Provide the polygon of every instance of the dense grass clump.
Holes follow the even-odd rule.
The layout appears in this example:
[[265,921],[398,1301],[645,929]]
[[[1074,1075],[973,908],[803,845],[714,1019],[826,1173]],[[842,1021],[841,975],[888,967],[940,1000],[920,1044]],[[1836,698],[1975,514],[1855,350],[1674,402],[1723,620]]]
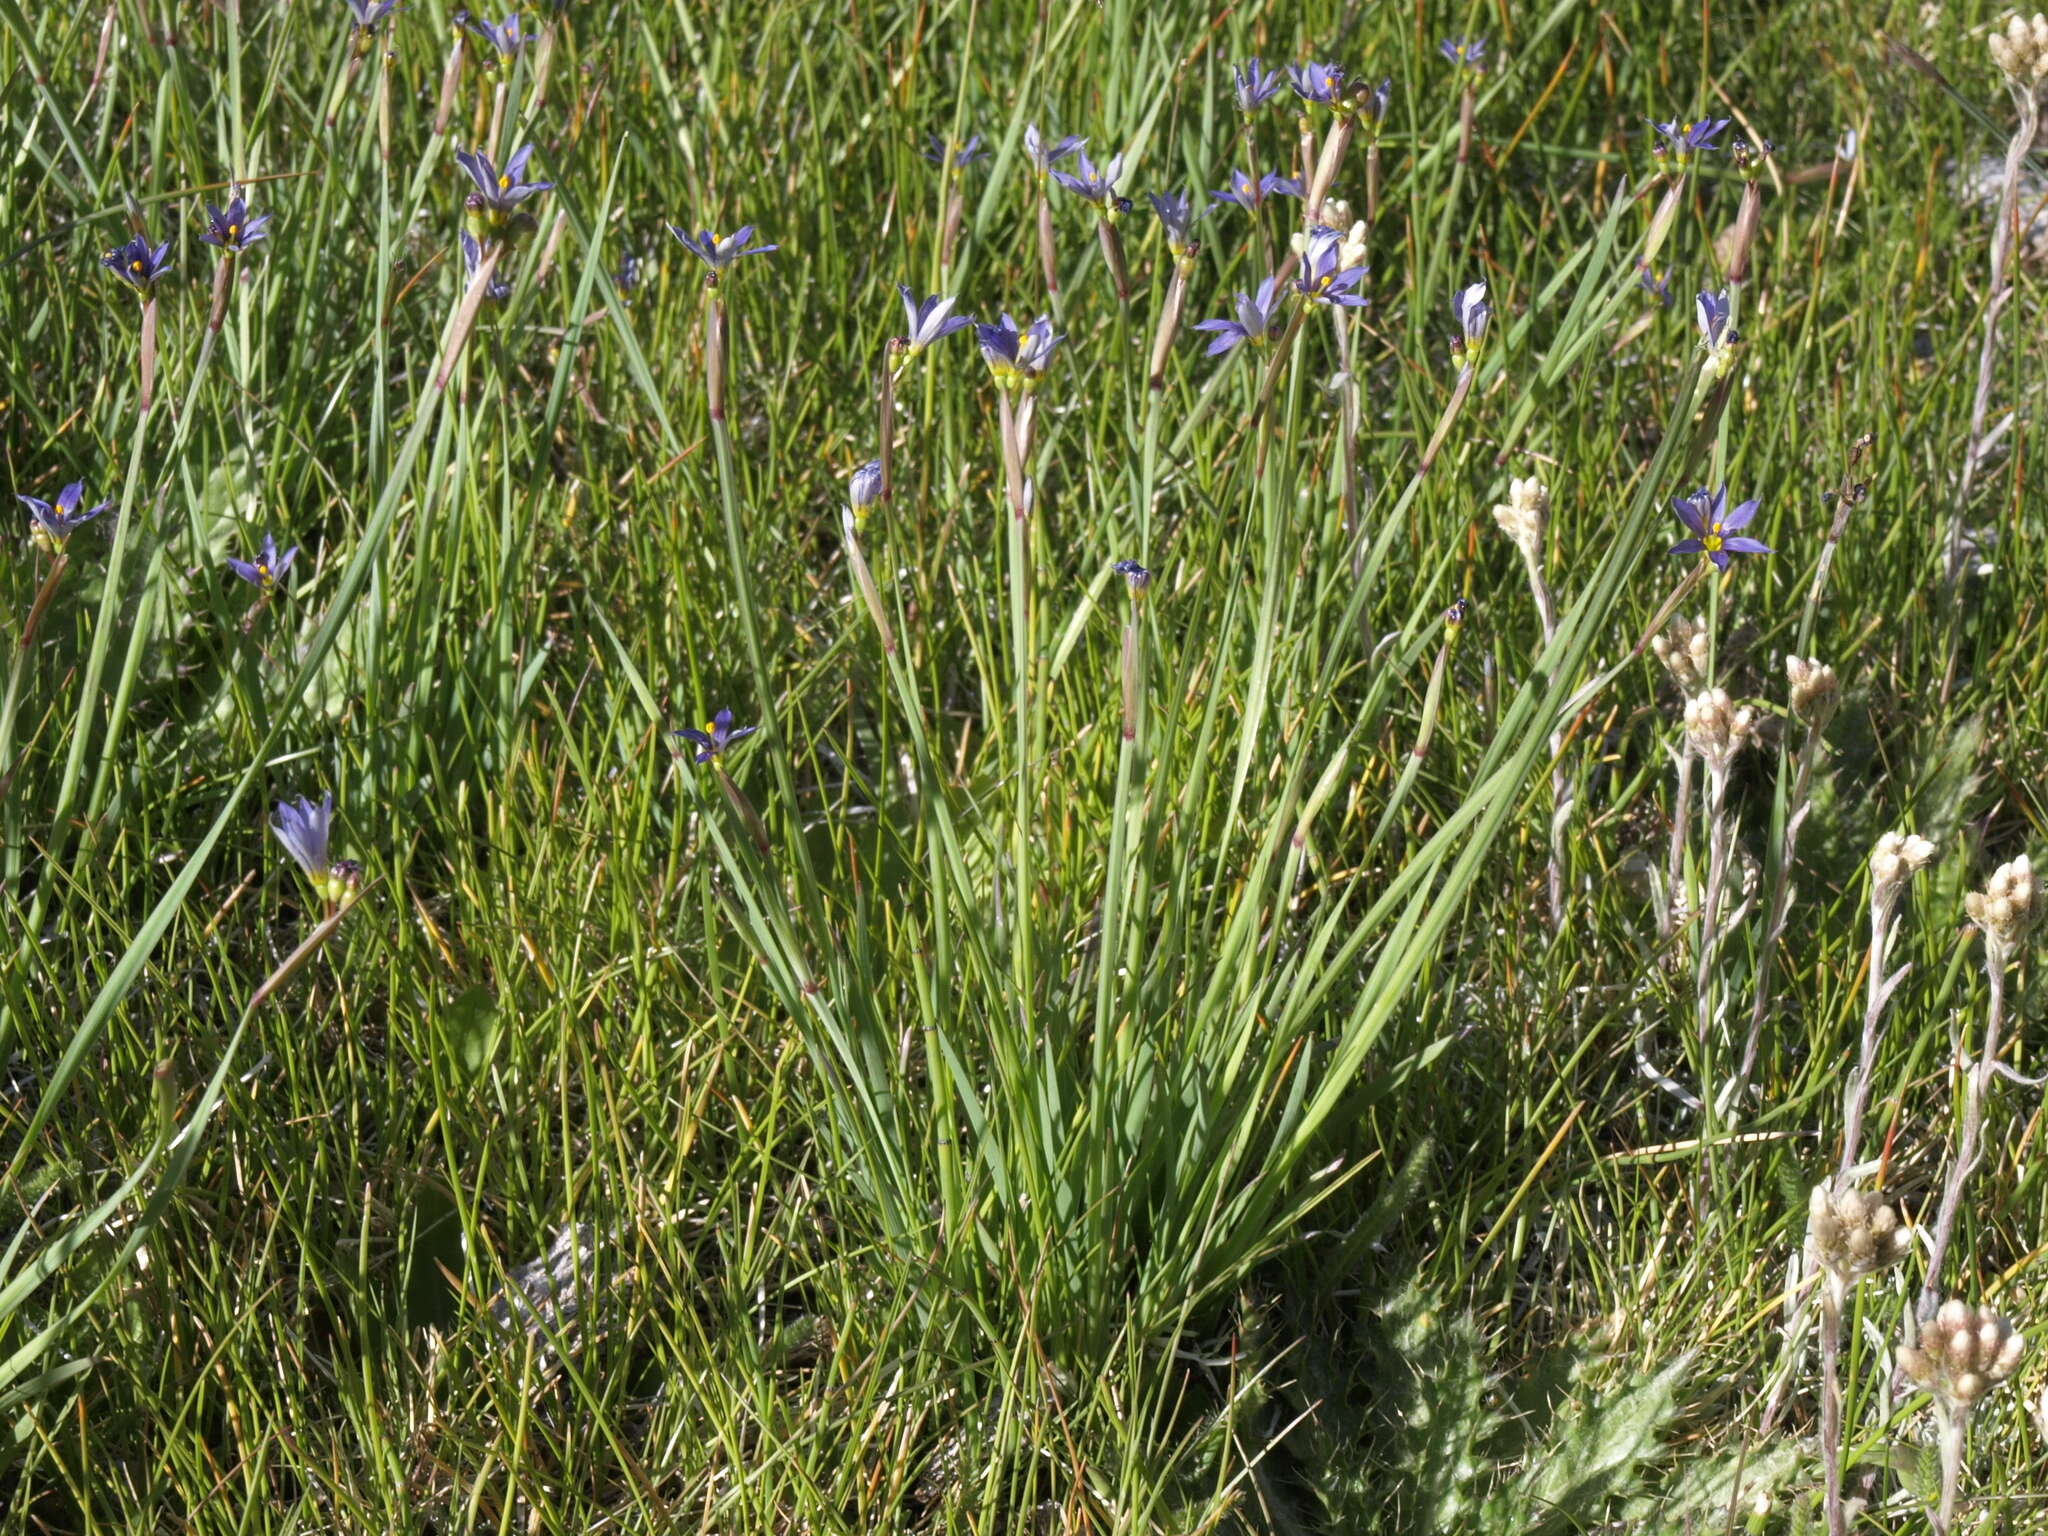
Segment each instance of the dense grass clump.
[[0,5],[0,117],[11,131],[0,444],[23,514],[0,578],[9,668],[0,709],[1,1526],[16,1531],[1493,1532],[2031,1528],[2048,1414],[2033,1331],[2044,1281],[2033,871],[2044,762],[2039,106],[2048,30],[1970,6],[1307,6],[551,5],[510,18],[370,0]]

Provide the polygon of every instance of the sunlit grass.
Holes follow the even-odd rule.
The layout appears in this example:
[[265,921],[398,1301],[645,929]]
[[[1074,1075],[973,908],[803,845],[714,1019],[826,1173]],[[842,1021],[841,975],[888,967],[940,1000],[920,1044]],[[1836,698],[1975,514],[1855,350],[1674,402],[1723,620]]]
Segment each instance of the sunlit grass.
[[[1651,4],[1394,8],[623,6],[528,11],[539,40],[500,74],[463,64],[442,114],[452,10],[417,0],[360,56],[342,4],[27,10],[0,0],[12,262],[0,294],[9,488],[117,502],[52,558],[22,538],[0,572],[10,674],[0,730],[2,1149],[22,1238],[0,1270],[5,1526],[27,1530],[1442,1531],[1819,1529],[1816,1369],[1783,1304],[1813,1185],[1832,1171],[1866,994],[1866,858],[1881,832],[1911,826],[1941,848],[1908,897],[1862,1151],[1910,1211],[1932,1211],[1955,1127],[1954,1042],[1978,1039],[1987,988],[1961,898],[2036,838],[2043,803],[2038,270],[2020,262],[1990,395],[1996,439],[1964,509],[1981,564],[1955,599],[1942,577],[1987,298],[1989,227],[1952,172],[1999,150],[2012,112],[1968,14],[1823,3],[1682,15]],[[1230,67],[1253,53],[1392,81],[1384,127],[1352,142],[1333,186],[1370,228],[1369,306],[1217,359],[1191,331],[1284,258],[1301,202],[1209,207],[1159,388],[1148,364],[1174,264],[1144,193],[1222,188],[1232,167],[1306,174],[1290,91],[1242,127]],[[1762,721],[1731,777],[1730,890],[1701,1043],[1694,928],[1659,928],[1683,699],[1646,644],[1689,572],[1670,498],[1725,482],[1771,548],[1681,595],[1709,627],[1714,680]],[[847,539],[846,478],[872,456],[899,283],[1064,333],[1032,398],[1032,452],[1007,474],[996,390],[969,333],[939,340],[896,380],[891,496]],[[1856,1294],[1843,1354],[1851,1479],[1869,1529],[1921,1529],[1930,1416],[1889,1371],[1920,1259]],[[2038,1091],[1999,1078],[1945,1286],[2033,1327],[2042,1287]],[[1742,181],[1710,154],[1671,201],[1644,122],[1705,115],[1776,143],[1726,381],[1701,380],[1691,295],[1722,287]],[[461,149],[530,144],[541,181],[464,346]],[[1088,206],[1049,190],[1058,291],[1047,298],[1025,123],[1125,158],[1122,305]],[[1965,1488],[2024,1529],[2041,1474],[2034,1361],[1978,1414]],[[1780,946],[1762,940],[1799,729],[1785,717],[1788,652],[1838,672]],[[327,792],[362,894],[336,921],[263,825],[276,800]],[[704,268],[663,225],[776,244],[723,275],[725,422],[708,408]],[[1491,508],[1530,474],[1548,485],[1553,642]],[[134,232],[172,245],[156,297],[155,400],[141,410],[142,305],[98,261]],[[218,333],[203,210],[239,180],[271,229],[233,268]],[[1748,1104],[1703,1117],[1644,1071],[1708,1094],[1735,1074],[1761,974],[1770,992]],[[2032,1075],[2039,988],[2024,956],[2006,995],[2010,1065]],[[1483,280],[1494,316],[1461,390],[1452,296]],[[227,572],[269,532],[301,553],[269,598]],[[552,1250],[570,1306],[508,1307],[501,1290]],[[758,731],[701,765],[675,733],[726,710]],[[1437,38],[1488,35],[1461,157],[1461,77]],[[919,154],[931,134],[988,151],[950,177]],[[1681,875],[1697,904],[1710,851],[1697,803]],[[1935,61],[1957,96],[1889,55],[1876,27]],[[1845,487],[1853,502],[1816,605],[1813,583]]]

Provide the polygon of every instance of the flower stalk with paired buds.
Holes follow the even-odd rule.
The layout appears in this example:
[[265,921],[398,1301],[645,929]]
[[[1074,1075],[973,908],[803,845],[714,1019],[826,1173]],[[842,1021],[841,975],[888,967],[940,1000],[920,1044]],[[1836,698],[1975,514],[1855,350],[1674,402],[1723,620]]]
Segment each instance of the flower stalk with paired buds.
[[[1521,555],[1546,647],[1554,640],[1558,622],[1555,603],[1545,578],[1544,565],[1550,496],[1540,478],[1510,478],[1508,500],[1491,508],[1494,520]],[[1561,762],[1563,735],[1561,731],[1551,734],[1551,786],[1553,801],[1547,881],[1549,908],[1553,932],[1562,927],[1563,913],[1564,856],[1563,837],[1570,816],[1572,799],[1570,779]]]
[[1796,890],[1792,877],[1798,833],[1811,808],[1812,773],[1823,746],[1823,734],[1837,707],[1839,687],[1834,669],[1816,660],[1793,655],[1786,658],[1790,714],[1805,727],[1805,734],[1794,760],[1792,781],[1773,868],[1760,958],[1753,991],[1751,1014],[1743,1054],[1728,1100],[1728,1107],[1738,1106],[1752,1077],[1771,1000],[1774,973],[1771,961],[1783,937]]
[[1841,1438],[1840,1343],[1844,1304],[1851,1289],[1862,1279],[1902,1260],[1911,1251],[1912,1237],[1891,1205],[1854,1189],[1824,1181],[1811,1190],[1806,1255],[1821,1276],[1822,1325],[1820,1339],[1823,1378],[1821,1444],[1825,1481],[1825,1508],[1830,1536],[1846,1536],[1846,1522],[1841,1495]]
[[1933,842],[1916,834],[1893,831],[1880,837],[1869,861],[1870,891],[1866,1005],[1857,1060],[1846,1089],[1842,1151],[1837,1174],[1837,1184],[1845,1188],[1856,1166],[1885,1010],[1892,995],[1910,972],[1910,963],[1888,973],[1886,968],[1898,918],[1898,909],[1911,878],[1934,860],[1938,850]]
[[1966,1184],[1979,1161],[1985,1096],[1999,1059],[2005,999],[2005,973],[2032,928],[2036,915],[2035,890],[2029,859],[2023,855],[1995,870],[1983,891],[1965,895],[1965,911],[1983,936],[1987,1000],[1984,1035],[1977,1060],[1964,1063],[1961,1120],[1957,1144],[1944,1187],[1920,1299],[1920,1315],[1923,1322],[1932,1314],[1938,1295],[1944,1259],[1954,1236]]
[[1706,1059],[1711,1029],[1713,963],[1719,947],[1721,906],[1733,843],[1733,819],[1726,804],[1734,762],[1755,733],[1755,715],[1748,707],[1736,707],[1723,689],[1710,687],[1686,703],[1684,725],[1689,751],[1706,767],[1706,801],[1709,850],[1705,884],[1698,914],[1699,932],[1695,947],[1696,1029],[1703,1068]]
[[2011,253],[2019,230],[2018,203],[2025,165],[2039,131],[2041,85],[2048,79],[2048,19],[2038,14],[2030,20],[2014,14],[1989,39],[1989,51],[2019,115],[2004,160],[2000,200],[1990,248],[1990,278],[1970,427],[1948,533],[1946,567],[1948,581],[1960,592],[1963,557],[1963,531],[1978,462],[1984,450],[1989,401],[1995,369],[2000,319],[2015,290],[2008,276]]

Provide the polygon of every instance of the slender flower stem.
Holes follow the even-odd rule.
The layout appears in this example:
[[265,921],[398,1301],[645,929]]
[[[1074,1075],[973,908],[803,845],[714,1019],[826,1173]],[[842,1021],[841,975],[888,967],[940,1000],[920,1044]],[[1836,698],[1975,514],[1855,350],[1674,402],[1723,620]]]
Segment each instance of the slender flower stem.
[[[1570,776],[1563,766],[1564,732],[1552,732],[1550,744],[1552,760],[1551,775],[1552,809],[1547,877],[1547,893],[1553,933],[1562,928],[1564,897],[1564,833],[1570,817],[1573,798]],[[1537,610],[1545,647],[1555,640],[1558,621],[1555,603],[1544,573],[1540,548],[1523,548],[1525,572]]]
[[30,646],[41,619],[56,591],[62,576],[69,564],[68,554],[59,553],[55,557],[31,605],[17,646],[17,650],[25,650]]
[[1846,1089],[1842,1151],[1837,1173],[1837,1187],[1848,1188],[1858,1157],[1885,1009],[1893,992],[1910,971],[1910,964],[1887,976],[1885,970],[1890,942],[1896,930],[1896,909],[1903,890],[1896,882],[1873,887],[1870,909],[1871,935],[1866,964],[1867,981],[1866,1002],[1857,1062]]
[[1845,1287],[1841,1279],[1831,1271],[1822,1274],[1821,1287],[1820,1349],[1822,1376],[1820,1439],[1825,1483],[1824,1504],[1829,1536],[1846,1536],[1847,1529],[1841,1494],[1842,1395],[1840,1381],[1840,1349]]
[[964,194],[956,171],[948,176],[946,200],[940,243],[942,274],[950,273],[954,263],[957,240],[964,220]]
[[1690,842],[1691,788],[1694,765],[1697,760],[1688,740],[1680,745],[1677,767],[1677,790],[1667,859],[1664,899],[1657,914],[1660,938],[1669,939],[1675,930],[1684,873],[1685,855]]
[[[1718,952],[1718,918],[1732,845],[1732,818],[1727,814],[1726,799],[1730,776],[1726,763],[1708,760],[1705,799],[1708,840],[1708,865],[1700,909],[1693,917],[1698,929],[1695,948],[1696,1034],[1701,1056],[1703,1079],[1711,1032],[1714,973],[1713,961]],[[1702,1100],[1711,1100],[1702,1083]]]
[[[1999,320],[2014,291],[2006,273],[2017,228],[2017,208],[2022,169],[2039,129],[2039,104],[2031,85],[2012,89],[2020,117],[2006,155],[1998,216],[1993,233],[1990,257],[1990,289],[1986,307],[1976,389],[1971,412],[1970,428],[1947,539],[1946,572],[1950,584],[1959,586],[1965,516],[1983,442],[1996,357]],[[1947,697],[1948,685],[1945,681],[1943,699]]]
[[152,295],[143,300],[139,356],[139,372],[140,382],[138,412],[141,417],[148,418],[153,401],[157,354],[157,303]]
[[894,490],[893,461],[893,446],[895,431],[895,388],[898,359],[903,349],[901,338],[891,338],[885,349],[879,389],[878,409],[880,480],[879,497],[885,504],[891,500]]
[[1425,449],[1417,470],[1417,478],[1426,476],[1447,438],[1452,426],[1467,400],[1474,383],[1475,369],[1468,363],[1461,370],[1452,396],[1441,416]]
[[1731,1112],[1738,1106],[1751,1078],[1760,1045],[1762,1029],[1771,1004],[1774,973],[1772,961],[1787,924],[1794,891],[1791,876],[1799,830],[1810,808],[1811,775],[1821,747],[1821,730],[1808,728],[1796,760],[1793,782],[1773,877],[1747,1035],[1738,1073],[1731,1087],[1728,1107]]
[[1959,1492],[1967,1419],[1963,1412],[1948,1407],[1938,1395],[1935,1400],[1941,1480],[1940,1501],[1933,1523],[1937,1536],[1946,1536],[1953,1527]]
[[1033,849],[1031,832],[1034,779],[1031,764],[1034,652],[1031,617],[1032,602],[1031,523],[1023,472],[1024,448],[1019,413],[1004,392],[999,395],[999,413],[1009,506],[1008,535],[1013,678],[1014,760],[1010,769],[1014,783],[1012,843],[1012,973],[1020,1016],[1016,1021],[1023,1041],[1033,1039],[1031,1012],[1035,996],[1035,964],[1033,922]]
[[1046,188],[1041,180],[1037,202],[1037,239],[1044,283],[1049,302],[1058,294],[1057,267],[1057,253],[1052,212]]
[[1986,973],[1988,993],[1984,1036],[1980,1053],[1964,1076],[1961,1125],[1956,1149],[1945,1183],[1919,1299],[1918,1312],[1923,1322],[1940,1303],[1942,1268],[1958,1222],[1964,1189],[1979,1160],[1985,1094],[1998,1057],[2004,1010],[2003,957],[1986,953]]

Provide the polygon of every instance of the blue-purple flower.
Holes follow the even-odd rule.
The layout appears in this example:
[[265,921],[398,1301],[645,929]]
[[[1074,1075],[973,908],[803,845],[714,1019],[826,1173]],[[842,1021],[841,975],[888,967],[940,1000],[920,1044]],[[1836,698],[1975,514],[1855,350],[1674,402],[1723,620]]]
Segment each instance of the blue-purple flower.
[[501,58],[510,59],[532,38],[523,28],[523,18],[516,13],[495,24],[476,16],[465,14],[461,24],[493,47]]
[[857,521],[862,520],[880,496],[882,484],[882,468],[880,459],[876,457],[857,467],[849,477],[849,501]]
[[1342,68],[1335,64],[1310,62],[1297,66],[1288,66],[1287,73],[1295,93],[1303,102],[1333,107],[1346,104],[1344,93],[1345,76]]
[[1207,208],[1194,208],[1187,194],[1169,193],[1149,194],[1148,198],[1165,232],[1168,248],[1176,258],[1185,257],[1193,248],[1193,226]]
[[1689,122],[1677,120],[1663,123],[1649,122],[1660,140],[1652,149],[1659,158],[1668,156],[1681,168],[1697,155],[1722,148],[1715,140],[1731,120],[1725,119],[1704,119]]
[[1453,357],[1461,363],[1467,362],[1478,350],[1484,339],[1492,311],[1486,299],[1486,286],[1483,281],[1466,286],[1453,296],[1453,307],[1462,335],[1453,341]]
[[60,554],[67,539],[77,527],[99,515],[114,504],[110,501],[101,503],[81,512],[78,508],[83,496],[83,481],[70,483],[61,489],[54,504],[17,492],[17,499],[26,506],[32,517],[31,537],[38,548],[51,555]]
[[1365,274],[1364,266],[1345,266],[1342,261],[1344,238],[1336,231],[1319,225],[1307,233],[1300,264],[1292,286],[1304,299],[1344,307],[1361,307],[1370,301],[1355,289]]
[[920,302],[913,297],[913,292],[907,285],[897,284],[906,318],[905,350],[908,355],[915,356],[933,343],[972,324],[971,317],[951,314],[957,299],[953,296],[931,296]]
[[963,144],[956,144],[935,134],[928,136],[926,145],[922,152],[923,157],[932,164],[957,171],[986,157],[987,152],[981,148],[981,135],[975,134]]
[[642,257],[631,251],[622,254],[618,267],[611,275],[614,285],[621,294],[630,294],[638,287],[641,279]]
[[724,753],[732,743],[754,732],[758,726],[733,727],[731,709],[720,709],[702,731],[687,727],[680,729],[675,733],[698,747],[694,760],[700,764],[707,763]]
[[269,592],[280,583],[296,557],[298,546],[293,545],[280,554],[273,536],[267,532],[262,537],[256,560],[248,561],[228,556],[226,563],[231,571],[242,580],[264,592]]
[[1737,532],[1749,525],[1760,505],[1755,498],[1740,504],[1731,511],[1726,509],[1727,493],[1724,488],[1710,492],[1703,488],[1673,501],[1673,510],[1691,535],[1670,547],[1669,554],[1704,554],[1719,570],[1727,569],[1732,555],[1771,554],[1771,547]]
[[[464,230],[459,236],[465,270],[465,289],[474,278],[482,259],[482,248],[474,237]],[[485,298],[492,301],[501,301],[509,297],[512,291],[512,284],[508,280],[498,275],[498,269],[494,269],[492,278],[485,291]]]
[[1440,40],[1439,52],[1445,59],[1461,69],[1477,74],[1485,72],[1488,43],[1484,37],[1452,36]]
[[1228,352],[1242,343],[1260,345],[1269,339],[1276,325],[1282,306],[1277,277],[1270,275],[1261,282],[1255,296],[1239,291],[1234,296],[1235,319],[1219,318],[1198,322],[1192,328],[1197,331],[1216,333],[1206,350],[1206,355],[1215,356]]
[[1300,179],[1284,177],[1277,171],[1255,176],[1234,170],[1230,172],[1228,188],[1209,193],[1215,202],[1235,204],[1249,212],[1257,212],[1268,196],[1281,195],[1299,198],[1305,194]]
[[250,215],[244,196],[237,188],[225,210],[206,203],[209,227],[198,236],[202,242],[219,248],[226,252],[240,252],[268,236],[266,226],[272,216],[268,214]]
[[1732,308],[1727,292],[1716,293],[1701,291],[1696,295],[1696,319],[1704,345],[1711,350],[1725,344]]
[[1248,115],[1275,96],[1288,82],[1282,70],[1266,70],[1259,58],[1254,57],[1233,70],[1235,104],[1239,112]]
[[362,871],[357,864],[331,858],[330,843],[333,797],[328,792],[317,807],[305,798],[277,802],[270,826],[281,844],[311,882],[317,895],[333,905],[360,887]]
[[501,171],[483,151],[455,151],[455,159],[476,186],[476,192],[470,195],[472,206],[501,222],[528,198],[553,187],[553,182],[527,182],[522,178],[533,151],[532,144],[515,150]]
[[105,252],[101,264],[139,292],[146,294],[151,286],[168,268],[169,241],[152,248],[144,237],[137,235],[123,245]]
[[1112,567],[1112,571],[1125,577],[1128,589],[1134,597],[1143,594],[1149,586],[1154,574],[1135,560],[1126,558],[1118,561]]
[[1002,313],[995,324],[976,324],[977,341],[983,356],[999,387],[1006,389],[1021,386],[1029,388],[1037,382],[1062,336],[1054,332],[1050,317],[1040,316],[1021,329],[1007,313]]
[[668,225],[669,232],[688,250],[706,264],[714,279],[741,257],[775,251],[779,246],[772,244],[749,247],[747,243],[754,235],[754,226],[744,226],[730,236],[720,239],[707,229],[693,235],[672,225]]
[[1639,286],[1662,306],[1668,308],[1672,302],[1668,277],[1659,277],[1647,262],[1638,260],[1637,265],[1637,281]]
[[1701,366],[1701,379],[1704,384],[1718,383],[1733,366],[1737,336],[1731,326],[1732,304],[1729,294],[1702,291],[1696,295],[1696,317],[1705,356]]
[[367,52],[381,23],[399,6],[399,0],[345,0],[353,19],[352,25],[358,50]]
[[1080,174],[1057,169],[1051,171],[1052,179],[1067,190],[1095,206],[1104,218],[1113,218],[1128,206],[1117,195],[1115,185],[1122,175],[1123,161],[1121,154],[1114,155],[1100,168],[1093,164],[1084,150],[1076,150],[1076,159]]
[[1050,174],[1057,163],[1081,149],[1087,140],[1073,135],[1066,135],[1049,144],[1044,142],[1035,123],[1026,123],[1023,135],[1023,145],[1027,159],[1038,176],[1043,178]]
[[1364,118],[1375,127],[1383,122],[1390,106],[1392,86],[1391,77],[1382,79],[1362,101],[1360,109]]

